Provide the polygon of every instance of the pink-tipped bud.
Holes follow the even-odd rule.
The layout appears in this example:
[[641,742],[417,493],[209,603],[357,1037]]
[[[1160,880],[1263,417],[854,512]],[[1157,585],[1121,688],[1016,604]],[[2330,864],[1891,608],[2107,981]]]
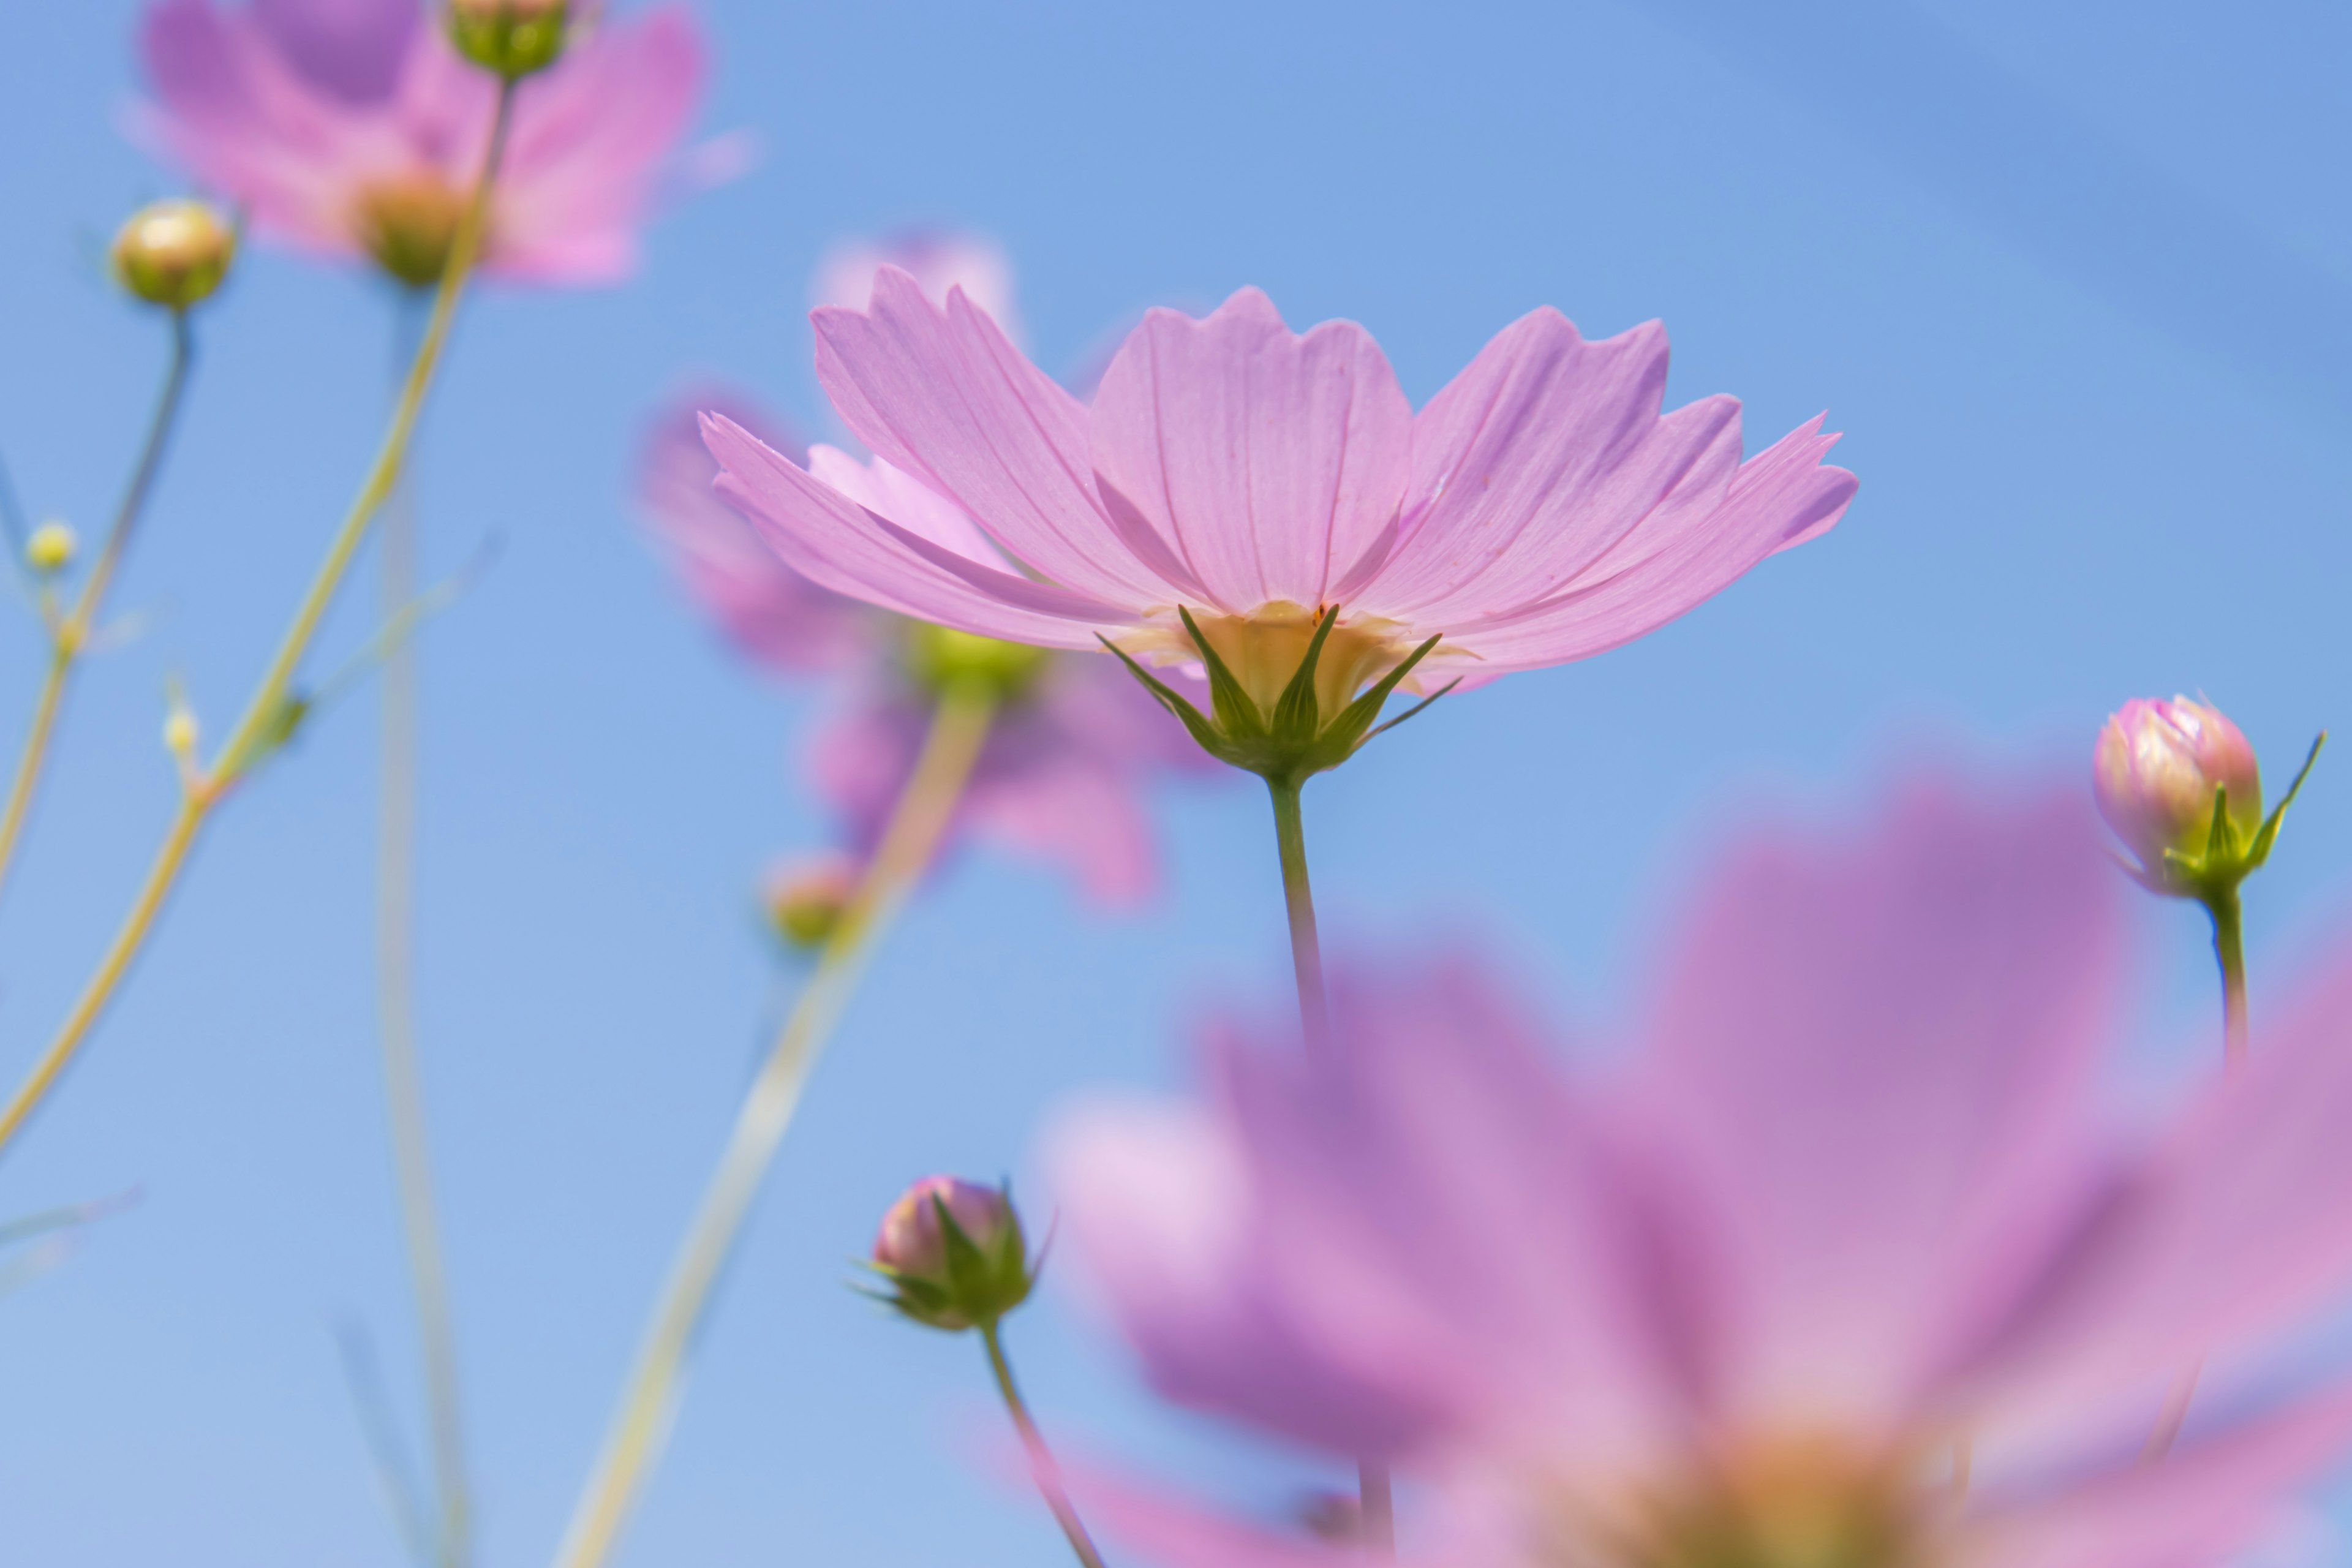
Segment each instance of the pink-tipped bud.
[[1023,1230],[1007,1189],[990,1188],[943,1174],[919,1180],[896,1201],[885,1215],[875,1242],[871,1265],[893,1288],[888,1300],[902,1314],[927,1325],[952,1331],[993,1322],[1027,1297],[1034,1280]]
[[857,889],[860,874],[857,865],[846,856],[829,856],[784,867],[771,875],[765,886],[763,902],[772,929],[788,947],[805,952],[822,949],[831,939]]
[[2108,720],[2098,739],[2095,760],[2095,789],[2100,811],[2113,829],[2140,857],[2147,871],[2160,876],[2168,869],[2167,850],[2194,859],[2203,857],[2211,842],[2216,786],[2226,789],[2227,812],[2237,851],[2252,844],[2263,824],[2263,804],[2257,759],[2244,735],[2217,708],[2179,696],[2170,700],[2132,700]]

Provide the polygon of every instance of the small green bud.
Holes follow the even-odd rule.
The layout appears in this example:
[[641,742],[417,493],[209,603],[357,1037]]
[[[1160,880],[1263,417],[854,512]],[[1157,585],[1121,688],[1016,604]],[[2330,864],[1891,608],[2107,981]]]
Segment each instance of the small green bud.
[[859,868],[846,857],[834,856],[785,868],[771,877],[764,890],[764,903],[772,929],[789,948],[807,953],[821,949],[830,941],[857,888]]
[[236,234],[231,225],[208,205],[192,200],[171,200],[153,204],[134,214],[119,231],[110,250],[111,267],[120,284],[138,299],[177,310],[189,309],[213,294],[226,276],[236,255]]
[[566,43],[569,6],[567,0],[448,0],[446,16],[446,34],[459,54],[475,64],[511,80],[542,70],[559,59]]
[[1034,1273],[1008,1188],[991,1188],[937,1174],[916,1183],[893,1204],[881,1224],[869,1265],[892,1289],[884,1299],[909,1320],[950,1332],[992,1324],[1025,1300],[1034,1286]]
[[969,683],[984,684],[1000,700],[1012,700],[1030,689],[1052,657],[1048,649],[988,637],[926,622],[909,622],[905,653],[906,668],[915,682],[928,691],[942,691],[952,686]]
[[185,706],[175,704],[169,711],[163,729],[163,742],[168,752],[184,762],[192,760],[200,740],[200,732],[196,717]]
[[26,564],[37,574],[47,576],[64,569],[72,560],[78,547],[78,537],[72,527],[61,520],[51,519],[37,526],[27,540],[25,550]]

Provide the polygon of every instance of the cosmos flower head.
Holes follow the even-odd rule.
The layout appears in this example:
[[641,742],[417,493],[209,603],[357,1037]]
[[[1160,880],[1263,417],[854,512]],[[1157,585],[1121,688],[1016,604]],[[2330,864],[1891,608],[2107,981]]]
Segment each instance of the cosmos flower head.
[[855,502],[719,413],[706,426],[726,494],[799,572],[837,592],[981,635],[1074,650],[1108,643],[1153,665],[1223,664],[1269,715],[1312,644],[1319,659],[1312,679],[1326,720],[1427,644],[1404,686],[1420,691],[1591,656],[1677,617],[1773,552],[1820,535],[1843,513],[1854,479],[1820,460],[1834,438],[1815,421],[1746,459],[1737,400],[1712,396],[1662,414],[1666,339],[1655,322],[1591,343],[1556,310],[1538,310],[1498,334],[1463,373],[1415,414],[1370,335],[1345,321],[1293,334],[1264,294],[1245,288],[1203,320],[1155,309],[1127,339],[1087,405],[1028,362],[968,292],[936,302],[911,274],[884,268],[865,308],[816,310],[818,374],[842,419],[877,457],[956,505],[997,547],[994,560],[944,551]]
[[[2098,1071],[2125,1003],[2115,882],[2073,797],[1983,803],[1921,788],[1858,836],[1761,836],[1717,868],[1675,931],[1646,1025],[1612,1068],[1570,1070],[1530,1014],[1467,960],[1342,973],[1336,1050],[1317,1058],[1247,1026],[1215,1036],[1204,1108],[1097,1109],[1066,1130],[1055,1159],[1066,1235],[1157,1385],[1174,1397],[1346,1458],[1385,1458],[1422,1483],[1430,1506],[1406,1530],[1409,1559],[1488,1568],[2121,1568],[2227,1563],[2352,1442],[2352,1382],[2266,1375],[2289,1341],[2351,1285],[2352,963],[2338,950],[2315,989],[2273,1011],[2244,1075],[2204,1086],[2150,1133],[2127,1135]],[[1094,1510],[1164,1563],[1297,1568],[1350,1561],[1307,1540],[1108,1484]],[[2200,1363],[2206,1378],[2178,1446],[2143,1461],[2165,1394]]]
[[[140,42],[154,96],[142,114],[142,132],[197,180],[241,207],[258,232],[327,257],[368,260],[402,284],[421,288],[437,280],[483,155],[498,91],[496,78],[460,58],[418,0],[163,0],[148,12]],[[698,101],[705,67],[698,33],[682,7],[664,6],[634,18],[576,23],[562,59],[522,83],[488,224],[484,269],[508,280],[551,285],[610,283],[634,270],[641,230],[658,197]]]

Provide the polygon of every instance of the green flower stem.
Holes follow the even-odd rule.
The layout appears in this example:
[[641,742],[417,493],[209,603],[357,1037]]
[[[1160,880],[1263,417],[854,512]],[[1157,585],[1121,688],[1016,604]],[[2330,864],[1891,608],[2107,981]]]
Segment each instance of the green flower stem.
[[[1309,1054],[1319,1058],[1330,1050],[1328,1003],[1305,846],[1300,782],[1269,777],[1303,1037]],[[1392,1489],[1387,1466],[1366,1459],[1359,1465],[1360,1532],[1366,1550],[1376,1556],[1392,1557],[1395,1553]]]
[[994,1381],[1028,1456],[1034,1479],[1083,1568],[1104,1568],[1102,1559],[1070,1500],[1058,1466],[1017,1388],[1001,1339],[1001,1321],[992,1321],[979,1325]]
[[[415,1009],[414,952],[418,713],[417,660],[412,638],[394,638],[383,657],[375,934],[380,1057],[403,1237],[423,1365],[437,1518],[431,1534],[433,1561],[442,1568],[465,1568],[471,1559],[471,1514],[454,1321],[436,1206]],[[380,535],[380,606],[384,626],[393,626],[411,612],[416,591],[415,487],[404,479],[384,506]],[[403,303],[398,339],[404,344],[414,336],[415,322]]]
[[185,310],[170,311],[171,348],[164,377],[132,472],[95,563],[67,616],[50,626],[51,648],[44,679],[5,806],[0,806],[0,883],[5,883],[43,768],[71,671],[83,654],[131,533],[151,492],[181,408],[194,357],[193,337]]
[[2247,1059],[2249,1046],[2247,994],[2242,943],[2241,901],[2235,886],[2215,890],[2204,900],[2213,921],[2215,950],[2222,981],[2224,1013],[2224,1068],[2234,1072],[2242,1068]]
[[606,1561],[660,1451],[677,1403],[687,1357],[771,1162],[795,1112],[818,1055],[853,994],[874,950],[936,852],[979,756],[999,703],[995,686],[976,680],[951,684],[941,695],[925,745],[869,866],[743,1100],[718,1168],[692,1220],[656,1306],[597,1461],[553,1561],[562,1568],[595,1568]]
[[209,769],[190,768],[184,776],[181,804],[127,917],[65,1021],[0,1115],[0,1152],[5,1149],[52,1088],[118,990],[184,867],[203,824],[241,774],[265,754],[273,737],[281,736],[293,678],[373,518],[390,495],[401,473],[427,389],[442,355],[461,295],[478,257],[493,185],[505,149],[514,95],[513,82],[502,84],[483,163],[456,236],[423,340],[377,456],[237,723]]

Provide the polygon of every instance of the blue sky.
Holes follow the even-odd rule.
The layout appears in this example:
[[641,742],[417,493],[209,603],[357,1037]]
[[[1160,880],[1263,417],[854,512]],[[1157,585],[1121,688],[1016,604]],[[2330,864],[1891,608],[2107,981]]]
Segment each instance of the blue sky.
[[[832,238],[921,221],[983,227],[1011,248],[1039,357],[1071,364],[1136,309],[1263,285],[1297,325],[1344,314],[1370,327],[1421,400],[1512,317],[1549,301],[1596,335],[1661,316],[1676,344],[1671,398],[1739,394],[1754,445],[1826,408],[1864,488],[1843,527],[1637,647],[1453,700],[1308,794],[1317,875],[1333,931],[1393,944],[1470,932],[1568,1017],[1609,1018],[1638,985],[1651,933],[1710,839],[1759,792],[1822,813],[1858,803],[1922,749],[1990,776],[2083,775],[2094,727],[2124,697],[2203,689],[2237,716],[2281,778],[2316,729],[2346,718],[2351,548],[2341,457],[2352,421],[2351,18],[2339,6],[1606,0],[1595,4],[782,5],[705,0],[719,69],[704,128],[756,132],[761,165],[666,220],[634,285],[586,294],[487,293],[469,312],[428,426],[420,483],[428,564],[447,572],[495,538],[495,566],[425,637],[423,1018],[489,1564],[544,1562],[587,1462],[647,1300],[784,985],[750,912],[761,866],[825,832],[793,765],[822,699],[742,669],[703,631],[643,545],[625,493],[637,424],[669,387],[717,372],[823,427],[801,305],[811,263]],[[12,1556],[47,1564],[394,1564],[398,1556],[336,1367],[334,1326],[367,1323],[405,1413],[415,1377],[373,1054],[369,907],[374,725],[362,692],[226,812],[152,953],[64,1094],[0,1169],[0,1215],[137,1189],[63,1268],[0,1302],[0,1505]],[[1059,1550],[1042,1514],[968,1462],[990,1416],[976,1348],[888,1322],[843,1287],[882,1206],[929,1169],[1024,1174],[1040,1118],[1078,1085],[1181,1082],[1186,1021],[1223,995],[1279,995],[1280,916],[1263,799],[1235,780],[1160,801],[1171,887],[1142,917],[1104,918],[1039,870],[979,854],[958,862],[895,936],[820,1077],[702,1350],[700,1375],[626,1562],[1031,1563]],[[86,671],[35,837],[0,915],[0,1065],[20,1070],[116,920],[172,802],[157,734],[165,675],[179,673],[216,731],[258,667],[375,438],[391,331],[387,300],[363,279],[257,249],[204,329],[192,411],[121,594],[142,635]],[[162,332],[103,285],[95,257],[130,205],[176,187],[123,141],[131,4],[0,8],[0,446],[31,509],[97,526],[118,485],[160,359]],[[1012,1332],[1038,1406],[1067,1444],[1146,1457],[1271,1507],[1312,1470],[1155,1410],[1085,1313],[1055,1289]],[[2250,911],[2256,999],[2341,905],[2352,835],[2343,760],[2325,763]],[[2151,1028],[2201,1028],[2211,997],[2193,916],[2146,910]],[[0,735],[19,733],[41,650],[28,615],[0,629]],[[322,668],[364,637],[363,594],[328,627]]]

